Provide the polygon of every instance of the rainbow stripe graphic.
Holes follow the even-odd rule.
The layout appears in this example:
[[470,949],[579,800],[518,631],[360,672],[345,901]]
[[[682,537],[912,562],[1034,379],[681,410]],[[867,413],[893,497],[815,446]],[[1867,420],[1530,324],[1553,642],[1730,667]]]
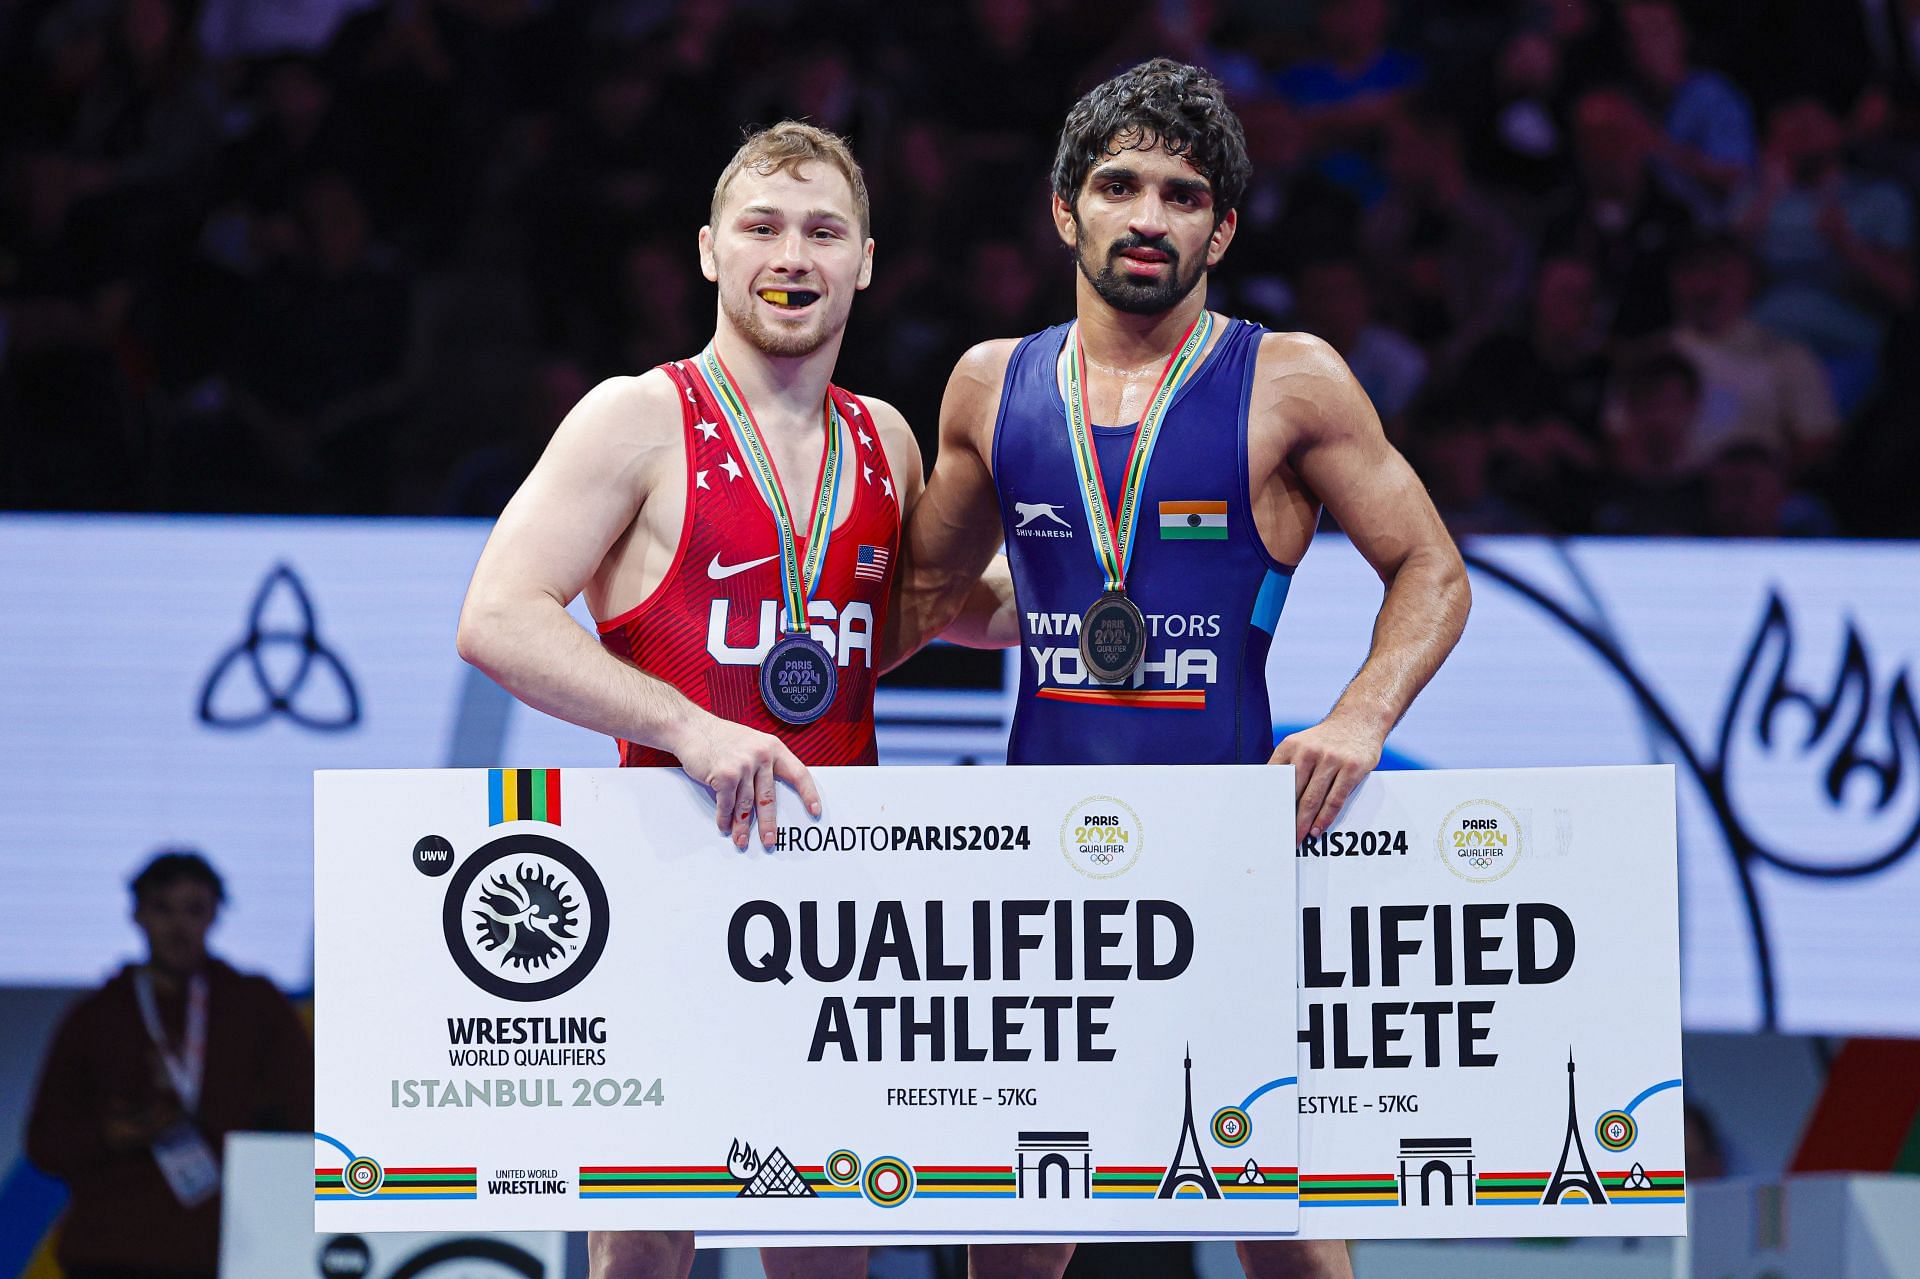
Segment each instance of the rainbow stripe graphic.
[[1259,1170],[1265,1179],[1264,1184],[1249,1185],[1241,1184],[1237,1180],[1246,1169],[1241,1165],[1213,1166],[1213,1171],[1222,1194],[1228,1199],[1244,1198],[1257,1199],[1297,1199],[1299,1195],[1298,1174],[1295,1167],[1263,1167]]
[[1392,1207],[1399,1205],[1398,1181],[1394,1175],[1387,1173],[1355,1173],[1351,1174],[1302,1174],[1299,1178],[1300,1204],[1304,1207]]
[[489,825],[496,825],[516,821],[536,821],[561,825],[561,769],[489,769]]
[[583,1166],[579,1169],[578,1192],[581,1199],[642,1198],[718,1198],[737,1197],[744,1184],[723,1165],[713,1166]]
[[477,1199],[477,1169],[473,1167],[389,1167],[379,1170],[381,1177],[378,1187],[367,1193],[354,1193],[345,1184],[343,1167],[316,1167],[314,1171],[314,1196],[316,1200],[338,1201],[412,1199]]
[[[1296,1199],[1299,1195],[1299,1178],[1295,1166],[1261,1168],[1265,1183],[1256,1185],[1241,1185],[1237,1180],[1244,1171],[1244,1163],[1211,1167],[1220,1191],[1225,1199]],[[1093,1198],[1155,1199],[1167,1170],[1165,1165],[1140,1166],[1096,1166],[1093,1175]],[[1201,1194],[1198,1188],[1180,1192],[1186,1196]]]
[[1479,1172],[1475,1178],[1475,1198],[1477,1203],[1490,1205],[1509,1204],[1539,1204],[1550,1180],[1550,1173],[1544,1172]]
[[1629,1189],[1625,1185],[1629,1172],[1600,1172],[1601,1184],[1612,1202],[1619,1203],[1685,1203],[1685,1183],[1684,1172],[1680,1170],[1643,1170],[1642,1175],[1648,1185]]
[[[1684,1173],[1678,1170],[1642,1170],[1647,1185],[1630,1189],[1624,1186],[1632,1170],[1598,1172],[1602,1187],[1612,1203],[1685,1203]],[[1512,1204],[1531,1205],[1539,1204],[1552,1176],[1544,1171],[1527,1172],[1479,1172],[1475,1179],[1475,1202],[1490,1205]]]
[[[583,1166],[579,1169],[578,1192],[581,1199],[666,1198],[736,1198],[745,1184],[723,1165],[697,1166],[678,1165],[618,1165],[614,1166]],[[820,1198],[860,1198],[860,1185],[835,1185],[827,1176],[822,1165],[795,1165],[795,1171]]]
[[915,1198],[978,1198],[1011,1199],[1017,1197],[1016,1177],[1011,1166],[941,1166],[914,1167]]

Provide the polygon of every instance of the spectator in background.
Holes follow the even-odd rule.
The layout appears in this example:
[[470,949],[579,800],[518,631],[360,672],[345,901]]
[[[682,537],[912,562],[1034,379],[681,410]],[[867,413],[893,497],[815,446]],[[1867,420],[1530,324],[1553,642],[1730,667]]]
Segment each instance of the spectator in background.
[[1529,319],[1524,330],[1492,336],[1471,354],[1455,380],[1451,398],[1464,412],[1490,425],[1494,481],[1504,499],[1538,525],[1562,533],[1588,532],[1604,453],[1601,419],[1608,369],[1597,312],[1596,273],[1585,259],[1565,256],[1547,259],[1538,269]]
[[1544,528],[1494,490],[1492,483],[1492,432],[1488,424],[1458,406],[1436,407],[1424,413],[1412,441],[1412,459],[1449,531],[1457,538],[1475,534],[1540,532]]
[[552,435],[555,426],[592,387],[592,380],[578,362],[560,354],[545,358],[525,374],[511,436],[473,449],[458,461],[438,503],[437,513],[448,516],[496,518],[532,469]]
[[1403,111],[1407,98],[1420,84],[1424,74],[1418,59],[1388,44],[1396,13],[1390,0],[1323,0],[1317,16],[1322,55],[1281,72],[1276,81],[1278,93],[1301,113],[1323,174],[1352,191],[1366,205],[1383,195],[1387,182],[1376,159],[1389,123]]
[[1841,424],[1823,368],[1806,345],[1762,328],[1748,315],[1754,291],[1754,266],[1742,243],[1729,235],[1701,240],[1675,255],[1670,276],[1675,326],[1672,345],[1699,368],[1703,382],[1703,403],[1695,434],[1694,462],[1703,465],[1735,438],[1758,440],[1781,454],[1797,476],[1822,463],[1832,451]]
[[[359,128],[338,109],[335,87],[317,59],[290,54],[260,61],[249,74],[258,107],[249,127],[225,152],[222,197],[237,204],[253,219],[287,216],[298,181],[330,168],[352,173],[359,167],[366,150]],[[250,245],[229,257],[252,259]]]
[[1912,308],[1916,294],[1912,254],[1913,208],[1898,185],[1866,175],[1847,164],[1843,155],[1844,131],[1831,109],[1808,96],[1783,103],[1769,117],[1766,153],[1760,176],[1739,216],[1739,227],[1754,248],[1766,277],[1752,316],[1759,324],[1808,344],[1825,363],[1840,412],[1848,415],[1865,400],[1877,381],[1877,362],[1895,312]]
[[1398,443],[1405,439],[1406,415],[1427,379],[1427,359],[1418,346],[1401,333],[1373,320],[1370,287],[1360,263],[1352,257],[1334,257],[1307,264],[1300,273],[1296,313],[1300,327],[1324,340],[1340,354],[1378,412],[1389,439]]
[[1665,189],[1686,206],[1701,225],[1725,225],[1729,194],[1752,173],[1758,152],[1752,110],[1745,94],[1724,75],[1690,65],[1688,27],[1674,0],[1627,0],[1622,9],[1631,64],[1642,92],[1661,119],[1664,136],[1653,157],[1654,170]]
[[408,392],[413,283],[397,257],[376,239],[359,190],[340,173],[322,173],[303,181],[296,197],[298,232],[292,255],[265,273],[252,297],[251,313],[236,335],[229,377],[252,459],[229,460],[226,483],[242,493],[265,486],[288,509],[334,514],[377,514],[384,510],[390,448]]
[[311,1131],[313,1121],[312,1054],[307,1034],[288,1000],[266,979],[242,974],[207,952],[206,939],[225,897],[220,875],[196,852],[168,852],[156,857],[133,879],[134,921],[146,938],[148,959],[128,966],[69,1011],[56,1031],[32,1105],[26,1140],[29,1159],[67,1184],[71,1198],[61,1227],[58,1259],[68,1279],[213,1279],[218,1264],[219,1154],[226,1134],[242,1130]]
[[1313,168],[1306,152],[1306,131],[1296,112],[1284,102],[1270,101],[1240,110],[1254,173],[1239,207],[1235,240],[1243,257],[1236,268],[1208,286],[1224,290],[1243,310],[1274,324],[1290,323],[1296,305],[1293,280],[1305,263],[1321,258],[1356,254],[1362,212],[1357,197]]
[[1787,456],[1775,443],[1754,437],[1730,441],[1712,460],[1705,470],[1705,532],[1714,536],[1760,538],[1833,536],[1838,530],[1832,514],[1816,496],[1793,489]]
[[1564,69],[1562,52],[1549,33],[1529,26],[1511,34],[1496,54],[1490,91],[1477,114],[1472,132],[1475,168],[1511,203],[1537,217],[1540,209],[1554,193],[1566,187],[1572,179],[1571,141],[1560,109]]
[[1548,226],[1544,244],[1549,253],[1578,255],[1593,264],[1598,276],[1601,304],[1607,327],[1617,337],[1645,336],[1668,325],[1666,276],[1669,254],[1692,233],[1692,215],[1653,180],[1649,164],[1662,136],[1633,99],[1618,89],[1598,89],[1581,97],[1574,112],[1578,182],[1562,196],[1563,209]]
[[67,202],[63,217],[72,259],[82,276],[92,282],[123,279],[160,258],[182,251],[195,236],[212,192],[219,137],[215,95],[199,67],[194,45],[181,28],[181,16],[169,0],[122,0],[106,62],[81,99],[50,178]]
[[1386,282],[1382,308],[1402,331],[1425,347],[1440,370],[1452,370],[1483,339],[1514,319],[1527,285],[1527,249],[1514,222],[1470,181],[1465,167],[1458,124],[1436,110],[1422,109],[1390,124],[1386,166],[1393,185],[1367,214],[1361,240],[1375,279]]
[[1701,377],[1692,362],[1670,349],[1654,349],[1637,355],[1622,367],[1617,380],[1618,426],[1614,441],[1610,490],[1595,519],[1599,531],[1613,535],[1692,535],[1705,531],[1705,489],[1699,468],[1689,462],[1701,398]]

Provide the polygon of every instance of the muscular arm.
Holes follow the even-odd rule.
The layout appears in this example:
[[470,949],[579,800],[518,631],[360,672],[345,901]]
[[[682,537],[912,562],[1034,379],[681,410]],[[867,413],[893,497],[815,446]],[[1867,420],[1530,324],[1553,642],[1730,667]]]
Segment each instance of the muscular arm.
[[1009,562],[1003,553],[995,554],[979,578],[966,592],[956,616],[941,632],[942,638],[968,648],[993,649],[1010,647],[1020,642],[1019,622]]
[[771,839],[775,773],[795,782],[812,811],[819,811],[810,778],[779,740],[718,718],[695,706],[671,686],[611,655],[566,612],[640,513],[648,494],[678,465],[679,402],[671,380],[657,371],[638,378],[611,379],[588,394],[562,423],[536,467],[501,515],[475,569],[461,613],[457,643],[460,654],[530,706],[591,730],[657,747],[678,756],[689,775],[716,792],[716,820],[743,847],[747,832],[739,810],[759,806],[763,840]]
[[1378,762],[1387,735],[1452,650],[1464,627],[1470,603],[1468,580],[1460,556],[1416,474],[1385,438],[1374,408],[1337,355],[1317,339],[1277,334],[1264,340],[1254,411],[1262,432],[1283,431],[1282,461],[1331,512],[1386,586],[1366,660],[1322,723],[1281,741],[1272,761],[1294,763],[1299,802],[1296,837],[1322,832],[1331,824],[1357,784]]
[[1003,576],[981,583],[1000,541],[999,516],[989,461],[992,429],[1007,363],[1015,342],[1003,340],[979,344],[963,356],[950,378],[942,404],[939,455],[926,489],[908,513],[902,539],[903,551],[882,654],[882,669],[890,669],[953,624],[965,606],[969,619],[953,635],[962,642],[1004,635],[1011,620],[1011,580]]

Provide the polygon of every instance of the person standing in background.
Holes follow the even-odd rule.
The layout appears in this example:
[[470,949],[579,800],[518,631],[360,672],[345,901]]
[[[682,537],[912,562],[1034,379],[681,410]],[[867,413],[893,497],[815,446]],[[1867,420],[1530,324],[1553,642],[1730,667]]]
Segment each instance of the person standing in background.
[[313,1124],[313,1064],[310,1038],[288,999],[266,978],[242,973],[207,952],[207,937],[226,898],[220,874],[196,851],[167,851],[153,858],[131,882],[134,921],[145,936],[149,958],[125,968],[67,1012],[54,1037],[31,1108],[25,1148],[32,1163],[67,1184],[71,1198],[62,1222],[57,1257],[68,1279],[212,1279],[218,1267],[220,1154],[226,1134],[243,1130],[310,1131]]

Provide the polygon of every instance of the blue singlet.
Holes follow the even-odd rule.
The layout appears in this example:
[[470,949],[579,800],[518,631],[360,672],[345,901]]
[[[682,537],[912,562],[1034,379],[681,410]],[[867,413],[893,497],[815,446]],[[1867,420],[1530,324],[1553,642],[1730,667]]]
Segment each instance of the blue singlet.
[[[992,462],[1021,621],[1021,683],[1009,750],[1009,763],[1264,763],[1273,747],[1264,665],[1293,571],[1268,555],[1251,518],[1247,458],[1247,410],[1262,329],[1247,321],[1229,320],[1199,369],[1177,392],[1162,426],[1143,493],[1125,587],[1148,621],[1147,654],[1128,682],[1100,685],[1083,671],[1078,648],[1081,615],[1105,588],[1080,496],[1056,367],[1069,326],[1051,328],[1022,340],[1009,361],[994,437]],[[1110,507],[1127,464],[1136,425],[1093,428]]]

